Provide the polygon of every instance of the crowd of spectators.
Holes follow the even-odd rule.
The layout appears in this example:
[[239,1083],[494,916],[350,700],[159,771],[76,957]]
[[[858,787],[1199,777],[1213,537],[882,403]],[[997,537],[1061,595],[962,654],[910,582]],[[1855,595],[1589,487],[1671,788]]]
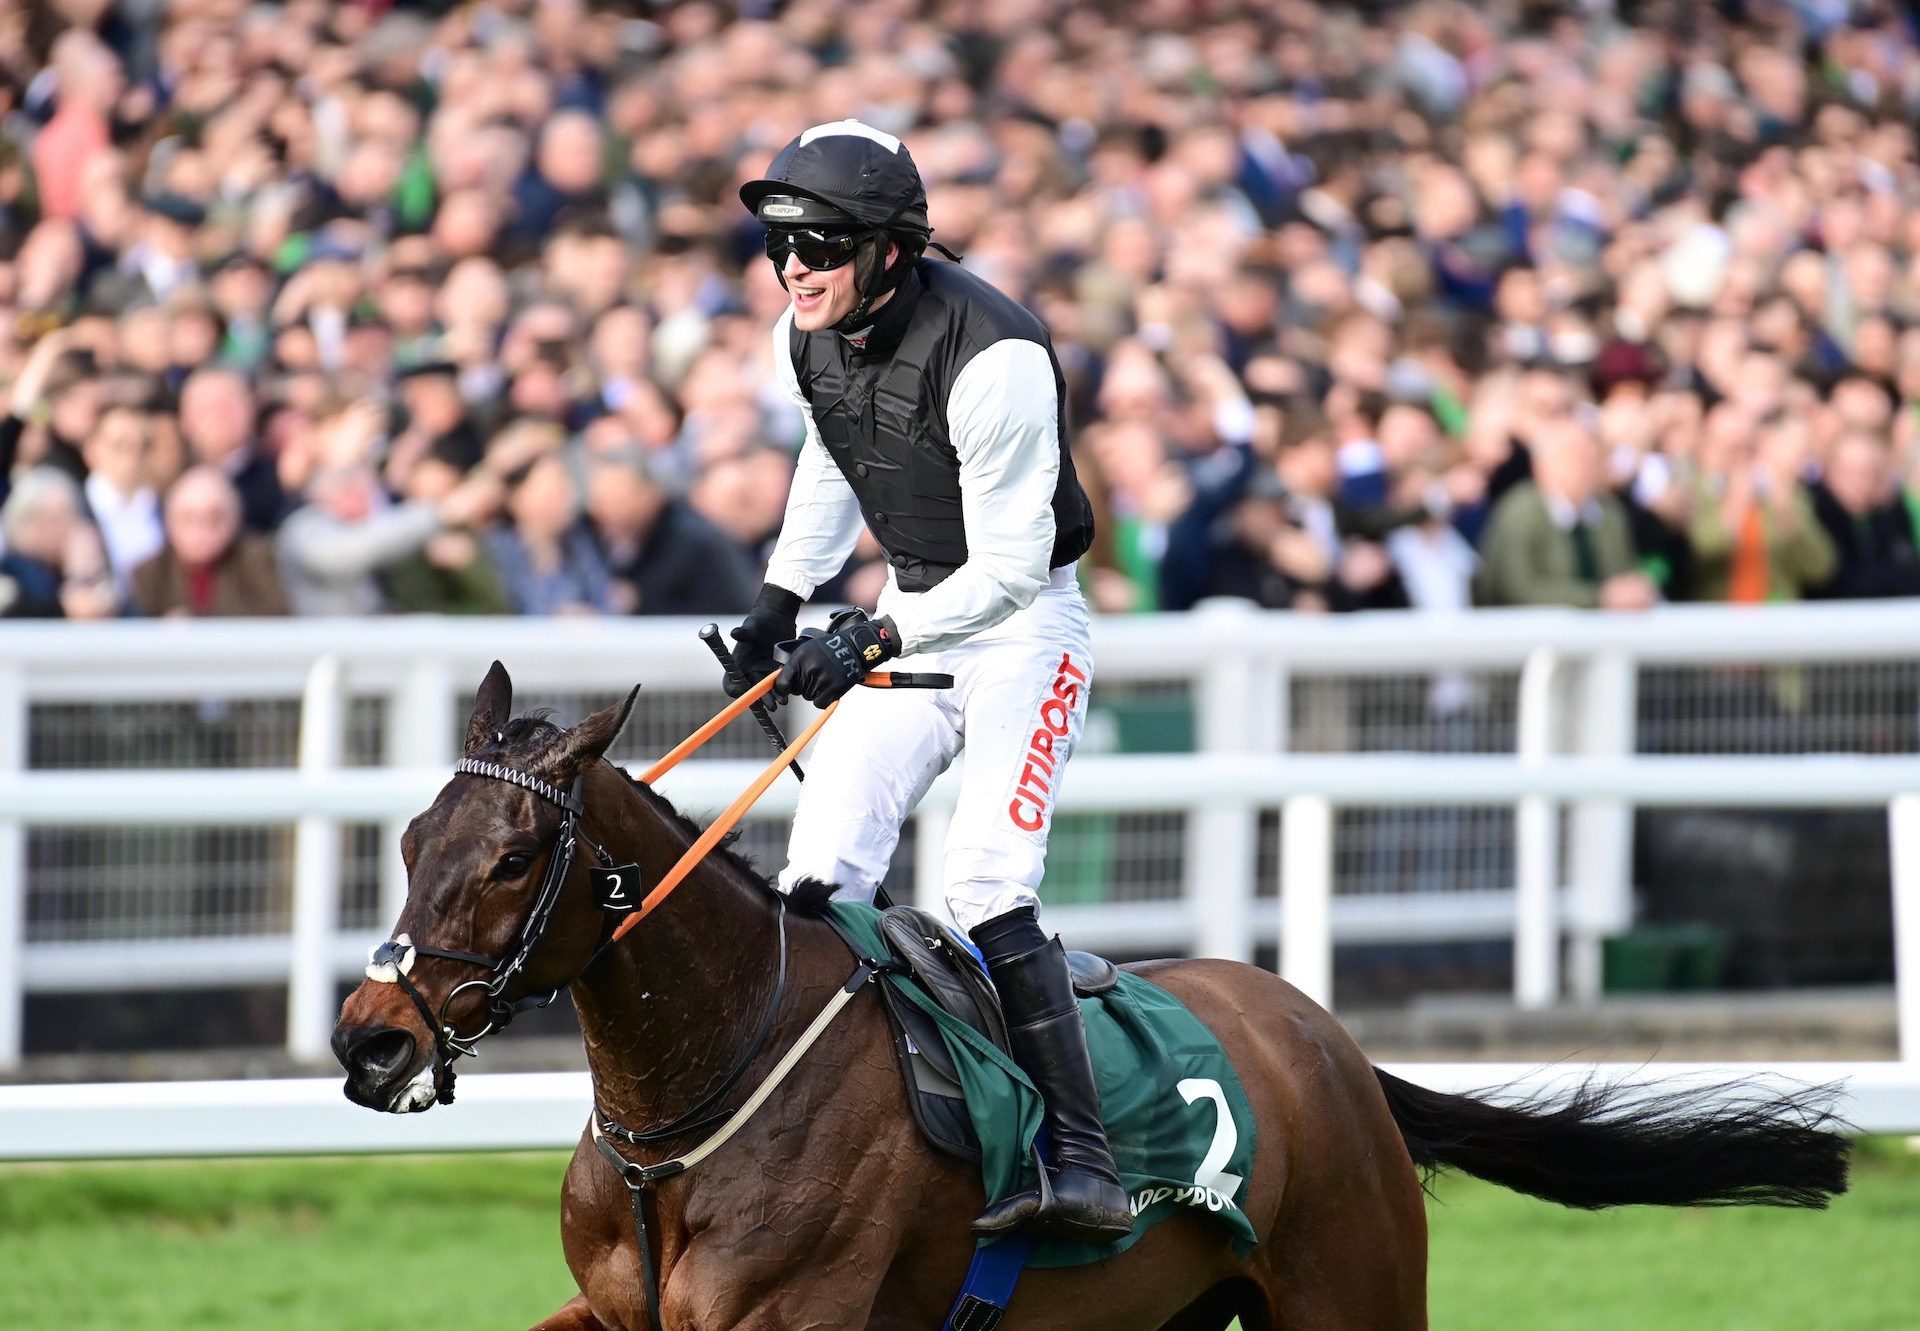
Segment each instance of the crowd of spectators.
[[[1069,381],[1076,453],[1101,529],[1081,574],[1101,610],[1179,609],[1214,595],[1303,610],[1550,603],[1634,609],[1669,600],[1757,601],[1920,594],[1920,40],[1910,8],[1887,0],[1439,0],[1410,4],[898,0],[600,7],[578,0],[405,4],[319,0],[47,0],[0,13],[0,613],[52,616],[446,613],[725,613],[749,602],[779,522],[802,424],[775,385],[768,332],[786,299],[734,192],[803,126],[852,115],[904,136],[928,180],[937,237],[1047,321]],[[820,599],[871,603],[885,570],[869,541]]]

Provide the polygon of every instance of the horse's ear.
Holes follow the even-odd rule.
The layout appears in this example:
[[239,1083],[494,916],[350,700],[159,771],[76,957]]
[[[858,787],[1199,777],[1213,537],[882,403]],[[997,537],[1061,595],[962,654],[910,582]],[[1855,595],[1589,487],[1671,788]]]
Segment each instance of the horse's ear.
[[467,727],[465,753],[470,756],[493,741],[504,728],[511,716],[512,698],[512,682],[503,664],[496,659],[492,664],[477,691]]
[[550,755],[542,764],[551,780],[562,782],[570,780],[604,755],[625,725],[634,707],[640,688],[637,684],[622,700],[586,717],[559,738]]

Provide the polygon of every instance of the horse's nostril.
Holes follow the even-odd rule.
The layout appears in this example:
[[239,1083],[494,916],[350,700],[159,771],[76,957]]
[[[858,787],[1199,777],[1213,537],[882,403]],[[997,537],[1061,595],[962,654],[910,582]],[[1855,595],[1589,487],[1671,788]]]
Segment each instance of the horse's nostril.
[[372,1080],[384,1081],[398,1076],[412,1060],[416,1047],[414,1038],[404,1030],[397,1028],[385,1028],[374,1032],[354,1044],[347,1055],[350,1069]]

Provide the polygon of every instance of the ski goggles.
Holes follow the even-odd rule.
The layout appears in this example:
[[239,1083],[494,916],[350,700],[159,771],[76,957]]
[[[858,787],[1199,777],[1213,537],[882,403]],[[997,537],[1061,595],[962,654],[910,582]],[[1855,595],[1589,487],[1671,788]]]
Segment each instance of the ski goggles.
[[790,253],[796,256],[805,268],[814,271],[830,271],[843,266],[855,257],[861,245],[871,233],[863,230],[831,231],[790,228],[775,228],[768,231],[766,239],[766,255],[778,267],[784,267],[786,256]]

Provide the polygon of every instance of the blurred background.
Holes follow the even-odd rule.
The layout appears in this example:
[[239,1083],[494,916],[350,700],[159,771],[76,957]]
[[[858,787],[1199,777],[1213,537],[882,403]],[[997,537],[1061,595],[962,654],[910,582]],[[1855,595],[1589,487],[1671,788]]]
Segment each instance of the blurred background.
[[[718,705],[718,673],[693,630],[747,606],[778,528],[802,424],[772,378],[769,330],[786,301],[736,193],[799,128],[852,115],[905,138],[928,181],[936,237],[1046,320],[1069,382],[1076,458],[1101,530],[1079,573],[1100,618],[1092,722],[1052,840],[1048,914],[1071,941],[1125,957],[1209,953],[1274,965],[1335,1007],[1377,1057],[1895,1060],[1905,1013],[1909,1128],[1920,1128],[1920,804],[1920,552],[1920,23],[1893,0],[1502,0],[1351,4],[1017,0],[639,4],[44,0],[0,6],[0,685],[0,1077],[32,1083],[324,1073],[332,1013],[405,894],[396,831],[436,790],[485,663],[502,656],[532,704],[572,720],[640,679],[649,687],[616,758],[657,755]],[[766,755],[745,727],[668,789],[693,810],[717,808]],[[490,1067],[578,1067],[563,1009],[488,1045]],[[937,904],[940,791],[902,841],[895,893]],[[869,540],[815,605],[872,604],[885,568]],[[775,790],[744,843],[775,869],[793,792]],[[1895,885],[1905,883],[1907,969],[1896,1005]]]

